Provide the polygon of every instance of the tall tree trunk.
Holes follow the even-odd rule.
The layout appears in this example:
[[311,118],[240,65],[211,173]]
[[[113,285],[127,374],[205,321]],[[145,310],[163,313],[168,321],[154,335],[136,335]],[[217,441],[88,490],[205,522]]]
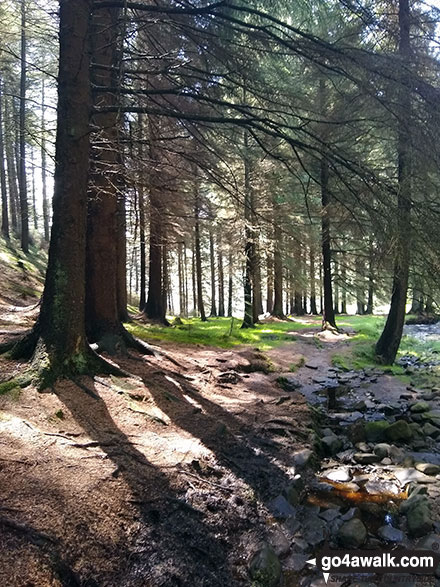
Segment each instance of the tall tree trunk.
[[[120,337],[122,329],[118,316],[117,295],[118,262],[117,253],[117,207],[118,190],[114,175],[120,173],[117,146],[117,132],[118,116],[116,112],[94,114],[93,124],[97,131],[94,137],[88,208],[87,239],[86,292],[86,308],[87,330],[89,341],[98,343],[108,352],[114,353],[122,347]],[[117,63],[116,47],[117,23],[119,9],[106,8],[96,11],[92,19],[92,35],[93,82],[96,87],[111,86],[115,78],[112,69]],[[99,106],[111,106],[114,102],[114,95],[103,91],[94,93],[94,105]]]
[[244,316],[241,328],[253,328],[255,321],[253,299],[253,288],[255,264],[255,248],[253,218],[253,194],[250,175],[251,169],[248,140],[248,130],[244,130],[243,141],[244,153],[243,157],[244,171],[244,208],[245,230],[245,260],[244,283]]
[[313,316],[318,314],[316,303],[316,288],[315,255],[315,251],[312,241],[309,250],[310,272],[310,311]]
[[219,304],[218,313],[219,317],[225,317],[225,303],[224,280],[223,253],[222,248],[222,243],[221,238],[219,230],[217,236],[217,241],[218,279],[218,292]]
[[[333,301],[332,275],[331,270],[331,227],[330,214],[331,194],[329,188],[329,164],[325,153],[322,154],[320,165],[321,203],[322,208],[321,217],[322,262],[323,276],[323,311],[322,326],[323,330],[328,328],[332,329],[336,329],[335,315]],[[326,116],[326,92],[325,81],[321,78],[319,86],[319,93],[320,111],[324,121]],[[323,141],[327,140],[327,133],[325,127],[323,130]]]
[[331,248],[330,225],[330,213],[329,209],[330,203],[330,193],[328,188],[329,178],[328,163],[324,156],[321,161],[321,191],[322,213],[322,221],[321,225],[322,235],[322,257],[323,261],[322,265],[323,271],[323,314],[322,323],[323,329],[330,328],[336,329],[336,325],[333,301],[332,279],[331,268]]
[[6,175],[4,155],[4,142],[3,105],[3,100],[2,96],[3,90],[3,82],[0,77],[0,184],[2,211],[1,232],[6,239],[9,239],[9,226],[8,203],[8,197],[6,181]]
[[21,223],[21,248],[26,254],[29,250],[29,217],[27,195],[26,166],[26,96],[27,74],[27,63],[26,14],[26,0],[21,0],[21,65],[20,88],[20,105],[19,128],[19,179],[20,201]]
[[30,159],[31,167],[31,176],[32,198],[32,210],[33,226],[36,232],[38,229],[38,218],[36,202],[36,189],[35,170],[34,153],[32,148],[31,150],[31,155]]
[[[116,226],[116,233],[117,237],[116,242],[117,264],[116,286],[117,296],[117,310],[119,322],[127,322],[129,319],[127,304],[128,304],[127,293],[127,261],[126,238],[126,210],[124,192],[121,184],[117,192],[117,203]],[[121,165],[121,162],[118,158],[118,164]]]
[[179,241],[177,250],[178,270],[179,299],[179,315],[184,317],[185,313],[186,302],[185,299],[185,275],[184,266],[183,253],[184,243]]
[[89,35],[89,23],[92,4],[91,0],[78,0],[74,4],[69,0],[60,0],[60,61],[58,81],[58,105],[53,223],[45,285],[38,319],[31,333],[15,346],[12,353],[15,357],[31,358],[34,354],[36,368],[40,371],[40,386],[45,387],[59,377],[99,371],[117,371],[104,362],[88,347],[85,330],[85,263],[87,198],[90,134],[89,118],[91,101],[90,92],[90,55],[87,47]]
[[158,135],[157,121],[150,115],[149,120],[150,152],[150,159],[152,170],[150,174],[150,225],[149,248],[149,277],[148,296],[144,311],[145,315],[150,319],[160,322],[167,325],[169,324],[166,318],[166,308],[164,304],[164,289],[162,259],[162,248],[164,244],[164,230],[163,223],[164,213],[163,196],[160,188],[159,165],[159,156],[156,143]]
[[145,180],[143,162],[143,150],[142,146],[143,134],[142,114],[139,114],[138,119],[139,141],[138,156],[139,160],[138,183],[137,189],[138,199],[139,218],[140,260],[140,293],[139,310],[143,311],[146,301],[146,240],[145,229],[146,225],[145,220],[145,209],[144,186]]
[[192,284],[193,310],[193,316],[197,316],[198,312],[197,289],[196,264],[195,240],[194,237],[192,240]]
[[266,256],[266,275],[267,289],[266,312],[271,314],[273,310],[273,289],[274,285],[273,266],[273,256],[272,252],[268,249]]
[[411,107],[411,98],[408,90],[407,71],[411,57],[410,34],[410,15],[409,0],[399,0],[399,52],[402,70],[401,77],[402,82],[399,93],[399,114],[397,150],[398,154],[398,166],[397,235],[397,247],[394,268],[393,285],[390,309],[384,329],[375,347],[377,358],[384,364],[392,364],[396,357],[402,335],[405,318],[410,259],[411,235],[410,217],[411,211],[412,176],[411,161],[411,133],[410,129]]
[[285,315],[283,309],[283,276],[282,253],[282,232],[280,224],[281,216],[278,203],[274,194],[272,198],[274,230],[274,306],[272,312],[272,316],[277,317],[281,319],[285,319]]
[[[255,229],[254,235],[255,239],[254,256],[254,273],[253,296],[253,315],[254,323],[258,323],[260,315],[264,313],[262,297],[262,290],[261,267],[261,253],[258,241],[259,237]],[[254,213],[254,224],[256,219]]]
[[49,221],[49,206],[47,192],[47,167],[46,144],[46,135],[45,112],[45,88],[44,77],[42,80],[41,107],[41,171],[42,193],[43,218],[44,228],[44,240],[48,243],[50,238]]
[[215,268],[215,254],[214,237],[212,227],[211,225],[209,231],[210,254],[211,292],[211,304],[210,317],[217,317],[216,296]]
[[203,299],[202,280],[201,246],[200,239],[200,198],[198,181],[196,178],[194,181],[195,194],[194,207],[195,231],[195,239],[194,245],[195,249],[196,271],[197,297],[199,314],[202,322],[207,321],[205,312]]
[[347,313],[347,271],[345,253],[342,253],[342,266],[341,270],[342,288],[342,292],[341,311],[342,315]]
[[335,283],[334,294],[334,310],[335,314],[339,314],[339,264],[337,260],[335,254],[334,265],[334,279]]
[[369,242],[369,253],[368,276],[368,296],[366,309],[365,313],[370,315],[373,314],[374,300],[374,269],[373,264],[374,252],[372,239],[370,237]]
[[185,298],[184,315],[188,317],[189,311],[189,299],[188,276],[188,272],[187,251],[187,247],[186,242],[183,242],[183,259],[184,281],[184,294]]
[[228,270],[228,301],[227,316],[232,318],[233,306],[233,259],[232,248],[230,244],[229,247]]
[[19,232],[17,203],[18,199],[17,177],[16,166],[14,156],[14,138],[12,130],[13,126],[13,122],[12,113],[9,107],[9,101],[6,95],[4,100],[5,135],[5,147],[7,170],[9,193],[9,201],[11,217],[11,223],[13,231],[17,236]]

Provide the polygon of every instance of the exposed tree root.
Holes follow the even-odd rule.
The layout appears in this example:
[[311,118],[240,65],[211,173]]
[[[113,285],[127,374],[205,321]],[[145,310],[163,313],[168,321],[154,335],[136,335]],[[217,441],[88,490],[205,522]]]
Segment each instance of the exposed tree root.
[[324,331],[328,331],[334,334],[340,334],[341,332],[341,330],[335,325],[327,321],[323,321],[321,330]]

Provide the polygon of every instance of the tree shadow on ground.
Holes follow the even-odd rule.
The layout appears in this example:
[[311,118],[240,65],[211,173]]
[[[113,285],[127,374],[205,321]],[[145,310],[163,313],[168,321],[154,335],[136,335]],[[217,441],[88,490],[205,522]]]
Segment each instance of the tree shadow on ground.
[[93,439],[116,466],[115,475],[125,482],[131,495],[131,500],[138,509],[141,529],[134,541],[127,538],[126,552],[120,557],[126,561],[119,577],[114,577],[114,583],[123,586],[184,586],[205,585],[214,586],[236,585],[227,564],[228,545],[221,542],[214,536],[214,529],[206,523],[203,513],[190,505],[173,489],[166,474],[149,462],[143,453],[136,449],[132,442],[116,425],[95,387],[92,392],[100,399],[95,399],[81,389],[68,387],[62,384],[57,386],[56,394],[82,429]]

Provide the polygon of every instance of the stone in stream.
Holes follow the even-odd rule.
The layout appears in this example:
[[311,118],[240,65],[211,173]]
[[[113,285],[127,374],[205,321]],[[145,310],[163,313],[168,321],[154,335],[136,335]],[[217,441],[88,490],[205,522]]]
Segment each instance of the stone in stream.
[[290,517],[294,518],[296,515],[296,509],[288,502],[284,496],[280,495],[271,501],[268,505],[268,509],[273,515],[277,519],[286,519]]
[[337,453],[342,449],[343,443],[341,439],[333,435],[331,436],[326,436],[321,439],[321,442],[325,453],[331,456]]
[[301,468],[307,465],[310,461],[314,454],[312,450],[307,448],[304,448],[293,453],[292,458],[294,466]]
[[425,535],[432,531],[432,517],[428,502],[420,502],[409,510],[407,513],[407,522],[410,535],[414,537],[420,537]]
[[365,526],[361,520],[357,518],[353,518],[341,526],[338,533],[338,540],[341,546],[348,548],[356,548],[361,546],[365,543],[367,536],[367,530]]
[[317,370],[319,368],[319,364],[315,362],[311,361],[310,361],[306,363],[305,366],[306,367],[313,370]]
[[392,442],[401,441],[411,440],[413,437],[413,432],[409,425],[407,421],[401,420],[397,420],[397,421],[389,425],[384,432],[385,437]]
[[386,430],[391,426],[386,420],[378,420],[371,422],[367,422],[364,427],[365,435],[367,442],[379,442],[385,439],[385,434]]
[[354,460],[358,463],[362,465],[367,465],[375,463],[379,461],[380,461],[380,457],[373,453],[355,453],[353,456]]
[[426,422],[423,426],[422,431],[425,436],[428,436],[433,438],[437,438],[440,434],[440,429],[435,426],[429,422]]
[[378,536],[384,540],[388,542],[398,543],[403,542],[404,538],[404,533],[400,530],[390,525],[384,525],[378,529]]
[[278,584],[281,577],[281,564],[274,550],[270,545],[266,544],[255,554],[250,563],[250,575],[253,580],[266,587],[274,587]]
[[303,538],[312,546],[316,546],[324,541],[327,536],[327,523],[322,519],[315,514],[307,514],[302,524],[300,533]]
[[339,482],[346,482],[351,481],[352,477],[350,473],[350,470],[346,468],[340,468],[338,469],[331,470],[325,472],[325,478],[326,478],[332,481]]
[[415,468],[419,471],[425,474],[430,476],[439,474],[440,472],[440,465],[433,464],[431,463],[416,463]]
[[427,420],[434,424],[440,425],[440,410],[431,410],[427,412],[423,412],[422,415],[423,420]]
[[279,557],[283,557],[289,552],[290,548],[290,542],[286,536],[281,528],[277,525],[273,525],[268,532],[268,538],[269,542],[275,553]]
[[283,569],[287,571],[293,571],[298,572],[303,570],[307,565],[307,560],[311,557],[307,554],[305,555],[303,554],[293,553],[283,561]]
[[423,483],[434,483],[437,481],[435,479],[419,471],[414,468],[398,468],[393,470],[393,474],[400,483],[402,487],[403,486],[410,482]]
[[426,412],[430,411],[430,404],[425,401],[418,401],[410,406],[410,411],[413,413],[419,413]]
[[374,446],[373,452],[381,459],[388,457],[390,453],[391,447],[389,444],[384,443],[380,443]]
[[367,443],[363,442],[360,442],[355,445],[358,450],[364,453],[368,453],[371,452],[371,448],[370,447]]
[[320,511],[319,517],[320,517],[325,520],[325,521],[330,522],[337,518],[340,514],[340,509],[338,508],[330,508],[332,509],[327,509],[321,512]]

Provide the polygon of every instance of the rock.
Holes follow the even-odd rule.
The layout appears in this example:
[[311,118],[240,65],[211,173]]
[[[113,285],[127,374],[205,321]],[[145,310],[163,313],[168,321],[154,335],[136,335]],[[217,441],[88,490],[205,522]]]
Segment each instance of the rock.
[[291,484],[286,488],[285,492],[287,501],[291,506],[295,506],[300,504],[301,500],[301,493],[297,486]]
[[413,433],[409,425],[406,421],[402,420],[398,420],[392,424],[391,423],[385,431],[384,429],[384,434],[387,439],[393,442],[399,441],[411,440],[413,436]]
[[269,529],[268,534],[268,539],[275,553],[279,557],[283,557],[289,552],[290,548],[290,542],[286,536],[283,531],[278,525],[274,525]]
[[370,442],[379,442],[385,439],[385,434],[386,430],[391,426],[386,420],[377,420],[379,421],[367,422],[364,427],[366,440]]
[[419,413],[426,412],[430,411],[430,404],[425,401],[418,401],[410,406],[410,411],[413,413]]
[[422,413],[423,420],[427,420],[434,424],[440,425],[440,411],[438,410],[430,410],[432,411]]
[[362,452],[367,453],[371,452],[370,446],[367,443],[363,442],[359,442],[355,445],[358,450]]
[[390,448],[389,455],[393,462],[397,464],[402,462],[405,457],[405,452],[400,448],[393,445]]
[[385,465],[386,466],[390,465],[392,464],[392,460],[388,457],[381,459],[381,464]]
[[414,537],[420,537],[432,531],[432,527],[431,512],[429,506],[428,501],[424,500],[411,507],[407,513],[407,522],[410,535]]
[[404,540],[404,533],[400,530],[390,525],[384,525],[378,529],[378,533],[379,537],[388,542],[399,543]]
[[317,515],[313,514],[307,514],[305,518],[301,527],[301,533],[303,538],[312,546],[316,546],[324,541],[327,535],[327,523]]
[[380,479],[371,479],[367,481],[364,487],[368,494],[376,495],[385,493],[397,495],[400,492],[397,484],[392,482],[392,481]]
[[440,547],[440,534],[432,533],[426,536],[425,536],[419,540],[416,544],[416,549],[425,550],[434,550],[438,551]]
[[352,409],[361,412],[366,410],[367,408],[367,406],[364,400],[360,400],[352,406]]
[[391,447],[389,444],[384,443],[380,443],[374,446],[373,452],[381,459],[388,457],[390,453]]
[[327,471],[325,473],[325,478],[330,479],[328,480],[339,482],[346,482],[350,481],[352,477],[348,468],[340,468],[338,469]]
[[296,515],[296,509],[288,502],[284,496],[280,495],[275,498],[268,504],[268,508],[273,515],[277,519],[285,519],[290,517],[294,518]]
[[426,422],[423,426],[422,430],[424,435],[429,437],[436,438],[440,435],[440,429],[433,425],[429,422]]
[[414,468],[398,468],[393,471],[394,476],[396,477],[402,486],[406,485],[406,484],[411,482],[422,483],[434,483],[437,481],[435,479],[419,471]]
[[319,368],[319,364],[311,361],[305,364],[305,368],[306,367],[313,370],[317,370]]
[[337,518],[340,514],[340,512],[339,508],[333,508],[329,509],[325,509],[324,511],[320,512],[319,516],[323,519],[328,522],[332,521]]
[[376,454],[372,453],[355,453],[353,456],[354,460],[358,463],[362,465],[365,465],[372,464],[379,461],[380,459]]
[[278,583],[281,577],[281,564],[274,550],[270,545],[266,544],[255,554],[250,563],[250,572],[251,578],[263,587],[275,587]]
[[440,473],[440,466],[435,464],[427,463],[416,463],[415,468],[419,471],[427,475],[436,475]]
[[295,466],[300,468],[303,467],[309,463],[314,454],[312,450],[307,448],[304,448],[304,449],[297,451],[292,455],[293,463]]
[[335,454],[341,450],[343,446],[342,440],[335,436],[326,436],[321,439],[322,445],[326,454],[330,455],[330,456]]
[[310,557],[307,555],[293,553],[283,562],[283,566],[284,570],[298,572],[303,570],[307,565],[307,561]]
[[351,520],[356,517],[359,517],[361,514],[359,508],[355,507],[354,507],[352,508],[351,508],[345,513],[341,516],[341,520],[346,522],[347,521]]
[[361,520],[357,518],[354,518],[344,523],[339,530],[338,535],[338,539],[341,546],[348,548],[356,548],[361,546],[365,543],[367,536],[367,530],[365,526]]
[[302,382],[296,378],[290,375],[282,375],[278,377],[277,382],[285,391],[291,392],[296,390],[302,387]]

